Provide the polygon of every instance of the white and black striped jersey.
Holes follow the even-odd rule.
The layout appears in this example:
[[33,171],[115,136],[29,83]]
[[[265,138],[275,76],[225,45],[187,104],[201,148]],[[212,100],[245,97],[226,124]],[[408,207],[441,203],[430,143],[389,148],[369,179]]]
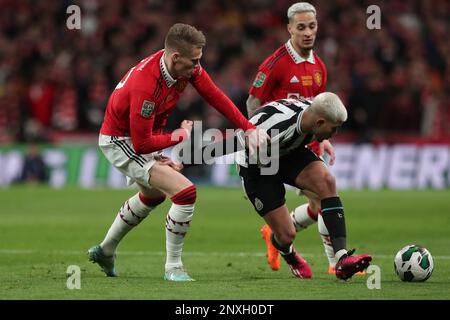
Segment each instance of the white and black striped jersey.
[[[313,134],[306,134],[301,132],[300,125],[301,118],[304,110],[309,107],[311,103],[305,100],[289,99],[280,99],[263,105],[251,118],[249,121],[259,128],[265,129],[271,138],[271,148],[278,147],[278,157],[286,155],[291,151],[297,148],[304,148],[313,138]],[[236,160],[239,165],[247,166],[247,155],[242,151],[238,153]],[[271,155],[275,155],[272,148]]]

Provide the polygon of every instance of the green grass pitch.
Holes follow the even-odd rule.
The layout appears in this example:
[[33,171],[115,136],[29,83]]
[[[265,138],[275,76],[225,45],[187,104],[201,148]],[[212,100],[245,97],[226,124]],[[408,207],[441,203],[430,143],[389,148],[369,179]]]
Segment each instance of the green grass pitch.
[[[0,191],[0,299],[231,299],[273,300],[282,299],[450,299],[450,191],[350,191],[340,192],[345,206],[349,248],[357,247],[357,253],[373,254],[373,263],[381,268],[381,289],[368,290],[366,283],[369,275],[357,276],[346,282],[326,274],[327,264],[322,245],[315,225],[298,234],[295,245],[309,262],[313,270],[313,280],[294,279],[283,260],[281,271],[271,271],[264,257],[265,247],[258,231],[263,222],[244,198],[240,189],[229,189],[200,187],[194,220],[185,241],[183,262],[197,282],[188,283],[170,283],[163,280],[165,253],[164,218],[170,204],[168,200],[150,215],[141,225],[127,236],[119,248],[116,267],[120,277],[107,279],[97,266],[87,261],[86,249],[102,240],[123,201],[133,194],[135,190],[81,190],[73,188],[56,190],[44,187],[10,187]],[[420,244],[426,246],[434,257],[435,269],[431,278],[423,283],[404,283],[398,279],[393,270],[393,257],[398,250],[408,244]],[[67,269],[72,264],[81,268],[81,289],[70,290],[66,287]],[[287,191],[287,203],[291,208],[306,200]]]

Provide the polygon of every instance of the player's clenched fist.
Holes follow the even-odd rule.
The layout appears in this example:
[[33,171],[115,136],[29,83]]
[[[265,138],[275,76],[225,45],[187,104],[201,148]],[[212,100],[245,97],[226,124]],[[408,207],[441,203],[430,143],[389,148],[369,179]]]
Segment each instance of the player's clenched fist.
[[253,155],[257,154],[258,150],[270,143],[270,138],[266,131],[264,129],[256,128],[255,129],[251,129],[246,131],[245,133],[246,139],[246,143],[249,150],[249,155]]

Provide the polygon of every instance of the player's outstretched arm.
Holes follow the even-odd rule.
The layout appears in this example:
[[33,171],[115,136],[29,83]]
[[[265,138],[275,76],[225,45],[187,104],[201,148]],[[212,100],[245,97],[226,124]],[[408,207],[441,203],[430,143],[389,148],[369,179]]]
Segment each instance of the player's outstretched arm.
[[203,68],[200,73],[193,78],[191,82],[194,87],[201,96],[213,107],[223,115],[238,128],[242,129],[245,131],[254,127],[243,115],[233,102],[215,85],[211,79],[206,71]]

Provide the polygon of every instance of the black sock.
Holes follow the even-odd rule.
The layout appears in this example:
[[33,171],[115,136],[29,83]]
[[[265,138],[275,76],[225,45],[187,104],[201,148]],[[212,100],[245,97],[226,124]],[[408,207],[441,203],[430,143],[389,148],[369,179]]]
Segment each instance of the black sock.
[[322,217],[327,228],[328,229],[332,245],[335,253],[342,249],[346,249],[346,230],[344,212],[343,206],[339,197],[332,197],[321,200],[321,204],[322,212]]
[[284,255],[286,255],[293,252],[292,247],[292,243],[288,245],[283,246],[276,241],[275,237],[273,232],[270,237],[272,243],[274,247]]

